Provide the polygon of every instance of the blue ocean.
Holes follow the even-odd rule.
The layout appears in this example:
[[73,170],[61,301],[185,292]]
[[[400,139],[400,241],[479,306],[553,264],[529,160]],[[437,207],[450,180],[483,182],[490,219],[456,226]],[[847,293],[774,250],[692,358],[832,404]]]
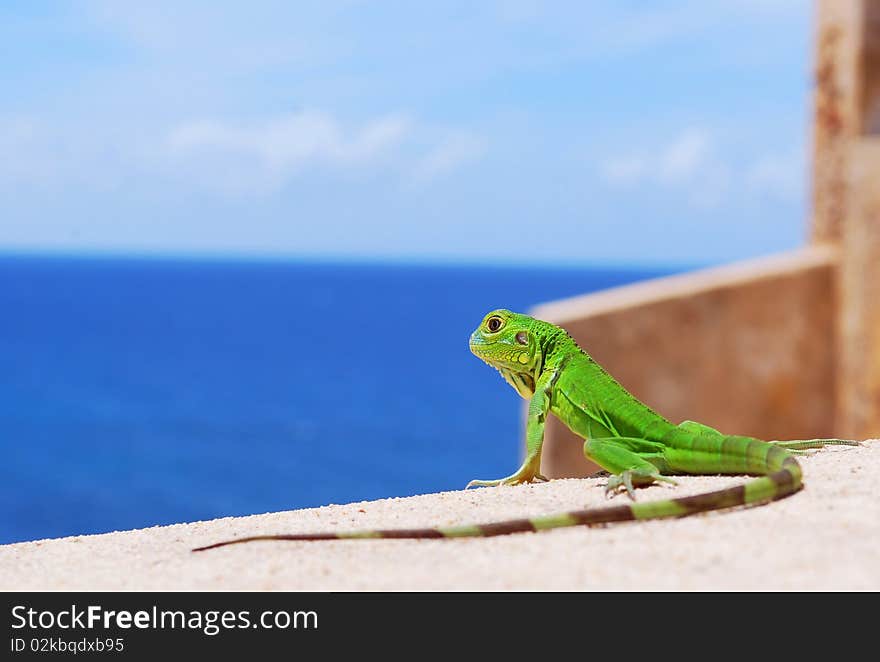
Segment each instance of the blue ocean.
[[500,306],[522,311],[537,303],[670,273],[676,269],[637,270],[327,264],[263,261],[0,256],[0,543],[90,533],[462,488],[471,478],[495,478],[515,470],[520,451],[520,399],[498,375],[470,354],[466,339],[487,311]]

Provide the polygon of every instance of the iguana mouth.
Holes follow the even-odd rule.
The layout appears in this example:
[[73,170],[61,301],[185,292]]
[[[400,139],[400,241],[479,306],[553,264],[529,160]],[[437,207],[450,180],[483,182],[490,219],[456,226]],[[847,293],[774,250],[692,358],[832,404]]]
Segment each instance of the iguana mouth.
[[471,337],[469,343],[469,347],[472,353],[479,358],[490,365],[494,365],[493,361],[488,356],[485,350],[492,344],[486,342],[476,331]]

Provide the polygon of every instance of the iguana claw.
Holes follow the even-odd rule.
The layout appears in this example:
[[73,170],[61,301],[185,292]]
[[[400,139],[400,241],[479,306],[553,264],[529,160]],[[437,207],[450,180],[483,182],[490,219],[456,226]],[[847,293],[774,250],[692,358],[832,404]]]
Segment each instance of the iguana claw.
[[510,476],[501,479],[493,480],[471,480],[467,485],[465,489],[472,487],[491,487],[503,485],[516,485],[526,483],[531,483],[536,481],[541,482],[549,481],[546,477],[540,474],[521,470]]
[[501,479],[493,480],[472,480],[466,485],[465,489],[473,487],[493,487],[503,485],[514,485],[532,482],[532,479],[518,478],[515,475]]
[[634,485],[650,485],[657,482],[665,482],[673,485],[677,485],[676,481],[668,477],[655,473],[647,473],[637,470],[627,469],[618,474],[610,475],[604,490],[606,498],[612,498],[620,487],[624,487],[631,500],[636,501],[635,494]]
[[503,485],[516,485],[526,483],[531,483],[536,481],[543,482],[549,481],[546,477],[539,473],[540,465],[540,460],[529,456],[516,472],[509,476],[501,479],[493,480],[473,480],[468,483],[465,489],[472,487],[491,487]]
[[604,492],[606,498],[611,498],[615,496],[620,487],[624,487],[631,500],[635,501],[635,493],[631,478],[631,470],[626,470],[620,474],[612,475],[608,478]]

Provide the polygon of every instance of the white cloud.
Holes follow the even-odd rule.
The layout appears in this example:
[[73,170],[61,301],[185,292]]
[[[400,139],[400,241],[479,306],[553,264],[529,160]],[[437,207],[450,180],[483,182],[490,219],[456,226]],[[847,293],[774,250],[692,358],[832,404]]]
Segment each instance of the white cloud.
[[425,182],[444,175],[466,164],[479,160],[487,152],[488,144],[484,138],[468,133],[459,131],[446,136],[422,158],[416,165],[414,172],[415,180]]
[[607,183],[618,188],[631,188],[648,184],[682,192],[692,206],[705,209],[714,207],[722,202],[730,186],[730,168],[715,155],[712,136],[709,131],[701,127],[688,127],[671,141],[652,152],[643,151],[626,153],[612,156],[599,164],[600,174]]
[[306,174],[374,173],[382,171],[405,182],[425,183],[481,158],[487,150],[486,140],[466,130],[419,124],[403,113],[389,113],[358,122],[343,122],[330,112],[311,110],[243,122],[215,119],[203,119],[147,130],[140,134],[109,128],[82,136],[67,126],[50,125],[30,116],[0,116],[0,188],[12,190],[21,185],[56,187],[74,184],[92,190],[105,190],[133,177],[139,179],[153,175],[224,194],[265,194],[277,191],[292,180]]
[[753,162],[745,172],[745,182],[751,191],[760,195],[765,195],[785,201],[796,201],[804,195],[807,176],[806,166],[802,153],[798,152],[791,152],[778,154],[764,154]]
[[206,120],[183,124],[172,131],[168,140],[169,147],[176,153],[216,152],[256,158],[271,170],[295,170],[310,162],[343,165],[368,161],[399,142],[408,130],[409,121],[399,116],[387,116],[368,122],[360,129],[346,132],[337,120],[327,113],[308,111],[249,125],[239,125],[213,120]]
[[719,147],[713,133],[701,127],[694,126],[683,130],[674,139],[651,152],[643,150],[614,155],[599,163],[599,175],[609,185],[618,189],[634,189],[638,187],[652,187],[681,194],[694,207],[702,209],[714,209],[728,202],[733,194],[755,198],[770,199],[785,203],[796,203],[804,197],[807,178],[806,165],[802,150],[767,152],[758,156],[748,155],[736,157],[728,147],[723,150]]
[[707,131],[701,128],[688,128],[678,138],[668,145],[661,155],[656,165],[657,175],[662,179],[674,182],[684,182],[692,180],[710,161],[710,139]]
[[336,118],[326,112],[306,111],[248,124],[238,124],[215,120],[203,120],[180,125],[171,131],[166,142],[169,153],[175,158],[204,169],[206,173],[217,175],[219,184],[226,186],[234,182],[245,187],[260,182],[259,188],[276,188],[304,169],[317,167],[350,168],[374,164],[387,155],[405,139],[411,130],[411,121],[403,115],[388,115],[368,121],[359,127],[346,129]]
[[213,188],[239,193],[263,193],[275,190],[302,173],[320,168],[345,171],[384,167],[396,168],[407,181],[424,184],[481,158],[487,150],[487,140],[464,130],[419,125],[404,114],[388,114],[352,127],[346,127],[331,114],[319,111],[306,111],[246,124],[239,124],[215,120],[204,120],[182,124],[170,131],[165,142],[166,156],[170,156],[181,177],[195,177]]

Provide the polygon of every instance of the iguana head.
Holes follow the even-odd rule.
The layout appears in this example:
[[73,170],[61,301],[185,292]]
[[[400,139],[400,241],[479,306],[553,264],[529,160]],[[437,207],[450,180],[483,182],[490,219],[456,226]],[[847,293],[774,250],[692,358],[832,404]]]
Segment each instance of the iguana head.
[[522,397],[529,398],[534,394],[536,376],[542,366],[543,358],[538,335],[545,323],[525,315],[519,314],[503,309],[498,309],[487,314],[470,338],[470,349],[476,356],[497,369]]

